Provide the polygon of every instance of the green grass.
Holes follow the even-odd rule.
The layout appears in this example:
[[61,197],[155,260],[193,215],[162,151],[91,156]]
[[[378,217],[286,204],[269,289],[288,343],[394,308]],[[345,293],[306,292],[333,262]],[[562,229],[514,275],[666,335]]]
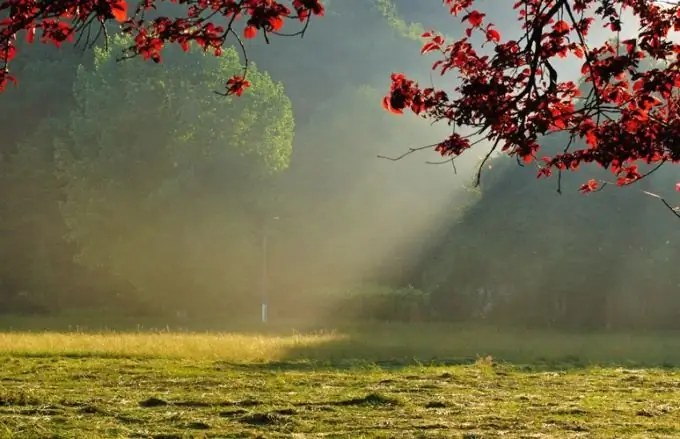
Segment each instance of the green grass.
[[201,438],[525,438],[584,437],[593,438],[680,437],[680,368],[680,340],[672,334],[641,335],[609,334],[588,335],[497,331],[492,329],[464,330],[441,326],[380,325],[369,328],[347,328],[333,332],[299,333],[281,330],[276,334],[145,332],[0,332],[0,437],[37,438]]

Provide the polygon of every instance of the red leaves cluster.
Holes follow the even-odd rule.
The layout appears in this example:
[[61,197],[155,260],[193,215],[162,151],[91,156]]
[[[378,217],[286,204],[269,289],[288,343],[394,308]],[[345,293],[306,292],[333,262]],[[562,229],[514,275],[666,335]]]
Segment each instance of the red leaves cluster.
[[[399,114],[406,108],[425,118],[469,129],[470,136],[452,135],[434,148],[444,156],[457,156],[483,140],[526,163],[537,163],[540,176],[550,176],[554,170],[577,170],[582,163],[596,163],[614,173],[620,186],[644,177],[635,163],[659,164],[680,162],[680,46],[669,33],[680,31],[680,4],[647,0],[516,0],[514,7],[523,35],[520,39],[505,41],[483,13],[473,7],[481,0],[443,0],[453,16],[461,16],[466,26],[464,37],[450,43],[434,32],[425,32],[422,53],[438,52],[441,56],[431,67],[442,74],[456,72],[458,85],[450,92],[422,87],[402,74],[393,74],[390,94],[382,102],[387,110]],[[276,35],[290,19],[306,23],[311,17],[324,15],[322,0],[293,0],[289,2],[266,0],[140,0],[134,12],[129,10],[126,0],[0,0],[0,91],[13,79],[8,67],[17,55],[16,38],[22,33],[30,43],[37,35],[40,41],[58,46],[90,34],[88,26],[117,22],[135,41],[126,54],[161,62],[163,47],[175,43],[187,51],[192,43],[219,56],[228,38]],[[594,46],[587,41],[590,28],[599,20],[614,33],[620,31],[624,14],[633,15],[639,23],[637,36],[623,41]],[[575,82],[560,80],[552,62],[571,55],[583,61],[582,74],[592,90],[582,97]],[[568,132],[571,140],[563,153],[539,159],[541,137],[556,131]],[[147,13],[164,1],[185,7],[184,15],[146,19]],[[249,85],[245,71],[227,80],[225,94],[241,95]],[[639,64],[643,57],[665,65],[643,71]],[[581,188],[585,192],[597,190],[598,183],[590,181]],[[473,43],[473,33],[482,35],[483,44]],[[241,22],[243,34],[233,27]]]
[[[102,26],[111,21],[120,23],[124,31],[134,37],[134,44],[127,50],[126,57],[138,56],[158,62],[162,61],[162,50],[166,44],[176,44],[188,51],[192,41],[204,50],[220,55],[227,39],[231,36],[238,39],[238,35],[233,26],[240,20],[245,21],[243,34],[247,38],[254,38],[260,31],[266,36],[281,30],[286,20],[298,20],[305,23],[312,16],[323,16],[324,10],[321,0],[293,0],[291,8],[276,0],[141,0],[135,11],[128,11],[127,0],[0,0],[0,62],[0,92],[9,81],[16,81],[9,71],[10,63],[17,53],[15,42],[18,35],[24,32],[28,41],[32,42],[37,32],[40,36],[40,41],[60,46],[63,42],[72,42],[84,35],[90,35],[89,26],[96,25]],[[178,16],[146,19],[146,14],[163,1],[185,6],[185,13]],[[226,84],[226,94],[240,95],[249,84],[244,73],[228,80]],[[99,34],[97,30],[90,34]]]
[[227,94],[232,95],[241,96],[244,91],[250,86],[250,82],[248,81],[242,76],[237,75],[229,79],[226,84],[227,88]]
[[[458,85],[449,94],[420,86],[402,74],[393,74],[390,93],[383,102],[384,107],[395,114],[407,108],[425,118],[471,129],[477,138],[489,141],[491,145],[528,163],[534,162],[540,152],[539,138],[554,131],[568,132],[571,140],[563,153],[537,161],[539,176],[549,176],[556,170],[577,170],[582,163],[595,163],[615,173],[619,186],[629,184],[643,177],[636,163],[657,164],[680,161],[680,69],[680,45],[671,39],[670,33],[680,31],[680,5],[642,0],[516,0],[514,8],[524,35],[521,39],[504,41],[491,24],[485,24],[485,14],[474,8],[478,0],[443,0],[454,16],[462,16],[461,21],[467,25],[464,36],[457,41],[445,42],[443,37],[433,32],[422,34],[425,41],[422,53],[437,52],[441,54],[432,69],[441,73],[456,72]],[[595,47],[587,41],[589,30],[597,20],[616,33],[621,27],[625,13],[631,13],[640,22],[637,37],[614,44],[610,42]],[[583,60],[582,75],[592,90],[587,96],[582,96],[574,82],[561,80],[553,66],[555,60],[570,55]],[[464,138],[455,136],[439,144],[436,149],[440,154],[456,156],[475,144]],[[665,64],[645,71],[639,67],[642,58]],[[487,42],[476,48],[471,39],[474,32],[479,32]],[[598,190],[598,182],[590,181],[580,189],[585,192]],[[492,49],[483,54],[485,44],[492,44]]]

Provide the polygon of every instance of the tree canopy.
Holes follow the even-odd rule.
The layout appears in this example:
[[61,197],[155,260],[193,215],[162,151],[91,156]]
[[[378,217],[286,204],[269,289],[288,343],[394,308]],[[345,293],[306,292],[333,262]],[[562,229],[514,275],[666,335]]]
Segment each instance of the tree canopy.
[[[462,37],[448,39],[437,31],[425,31],[422,53],[438,52],[442,57],[433,64],[435,72],[456,74],[455,85],[451,90],[420,86],[401,72],[393,74],[390,93],[384,100],[385,108],[398,114],[407,108],[427,119],[457,127],[449,137],[433,146],[443,156],[455,157],[487,140],[493,152],[498,149],[528,164],[537,163],[539,177],[578,169],[581,164],[595,163],[615,173],[617,185],[627,185],[644,177],[637,163],[659,164],[679,162],[677,94],[673,92],[680,83],[680,47],[671,34],[680,29],[680,5],[666,2],[615,0],[580,0],[573,3],[566,0],[519,0],[512,6],[522,32],[505,40],[493,22],[488,22],[478,0],[444,0],[445,6],[467,26]],[[143,0],[133,11],[125,0],[40,2],[33,0],[3,0],[0,5],[6,16],[0,23],[0,44],[4,69],[0,70],[0,86],[16,78],[7,69],[17,53],[16,37],[23,33],[30,42],[38,31],[41,41],[56,44],[84,39],[84,44],[91,44],[92,29],[106,36],[109,23],[118,23],[119,29],[133,37],[122,51],[124,57],[137,56],[161,63],[163,48],[169,43],[188,50],[192,43],[216,55],[222,54],[228,38],[234,38],[246,60],[242,71],[225,76],[226,94],[241,95],[249,85],[247,55],[241,38],[303,35],[313,16],[324,16],[324,4],[319,0],[294,0],[290,3],[266,0],[179,1],[172,16],[154,13],[163,0]],[[572,56],[581,59],[585,80],[593,84],[590,94],[582,96],[576,83],[561,78],[555,66],[558,59]],[[589,30],[602,25],[618,35],[631,21],[637,30],[632,37],[599,44],[589,40]],[[539,137],[557,131],[570,133],[563,152],[548,156],[541,153]],[[402,33],[409,34],[418,29],[395,17],[392,3],[381,1],[382,10]],[[647,71],[639,70],[640,59],[646,56],[666,64]],[[592,179],[580,187],[583,192],[595,191],[602,183]],[[586,141],[582,148],[570,148],[577,137]],[[288,31],[291,20],[301,22],[299,29]]]
[[168,53],[164,70],[136,60],[118,65],[113,54],[130,43],[128,37],[116,36],[107,49],[96,49],[93,69],[79,68],[74,86],[76,108],[64,118],[65,132],[55,140],[57,172],[65,187],[66,198],[61,207],[72,240],[78,244],[80,261],[88,266],[103,267],[126,279],[151,298],[168,297],[189,299],[184,294],[168,294],[177,289],[191,290],[208,279],[212,290],[249,288],[235,283],[244,276],[233,275],[254,269],[247,253],[256,251],[252,225],[268,176],[287,167],[291,155],[294,125],[291,104],[281,85],[251,66],[252,91],[241,99],[200,92],[205,86],[216,85],[242,66],[235,51],[227,50],[217,58],[196,51],[189,56]]
[[[390,95],[384,99],[384,107],[396,113],[408,109],[432,121],[444,121],[452,126],[468,128],[466,132],[456,131],[434,147],[441,155],[456,157],[485,139],[492,144],[491,151],[498,149],[528,164],[538,161],[538,176],[550,176],[554,171],[576,171],[581,164],[595,163],[614,172],[617,185],[629,185],[646,175],[639,170],[638,161],[650,164],[677,163],[680,159],[680,150],[676,141],[679,127],[678,96],[674,91],[680,84],[680,45],[673,40],[672,33],[680,29],[680,6],[649,1],[611,1],[587,0],[572,2],[565,0],[538,1],[520,0],[512,6],[521,25],[519,38],[504,39],[492,23],[485,21],[486,14],[474,8],[479,2],[472,0],[444,0],[452,15],[461,17],[466,26],[464,38],[447,42],[441,34],[430,30],[422,35],[426,40],[421,53],[438,52],[441,56],[432,67],[443,75],[449,72],[457,73],[457,83],[452,91],[430,87],[423,88],[403,74],[393,74]],[[583,95],[574,81],[561,79],[555,66],[558,60],[570,56],[581,59],[583,79],[592,85],[588,94]],[[619,35],[624,25],[638,19],[637,34],[631,38],[610,40],[600,45],[590,43],[589,32],[595,25],[602,25]],[[563,151],[550,156],[541,153],[540,137],[557,132],[569,133]],[[643,58],[663,62],[660,66],[646,70],[639,68]],[[580,187],[583,192],[595,191],[600,183],[592,179]],[[572,146],[577,138],[586,141],[579,149]]]
[[[483,81],[473,70],[493,61],[501,41],[486,41],[485,20],[498,23],[492,30],[525,46],[521,26],[498,21],[513,5],[485,9],[476,1],[455,22],[434,3],[399,0],[326,0],[324,19],[311,22],[307,39],[265,39],[305,29],[307,20],[283,32],[261,29],[250,40],[243,34],[252,10],[247,10],[231,24],[234,32],[217,55],[189,37],[186,45],[170,38],[175,28],[158,35],[165,43],[158,65],[134,57],[135,34],[114,19],[103,19],[108,39],[100,38],[94,50],[83,50],[88,27],[78,27],[72,41],[83,35],[80,45],[55,48],[31,43],[18,31],[9,73],[21,81],[0,96],[2,171],[0,306],[3,310],[53,310],[82,305],[131,310],[143,300],[174,317],[176,309],[219,314],[221,318],[259,318],[260,293],[269,290],[272,314],[317,318],[327,306],[328,315],[394,319],[422,317],[450,320],[486,319],[499,322],[570,327],[677,327],[676,224],[674,217],[647,215],[652,198],[630,195],[641,191],[665,195],[674,188],[675,167],[663,167],[635,185],[582,198],[576,190],[587,180],[586,190],[600,189],[611,177],[611,170],[587,165],[576,175],[552,166],[557,178],[536,180],[551,158],[579,150],[597,150],[568,125],[536,132],[538,148],[530,159],[500,143],[484,162],[483,188],[471,189],[450,178],[452,171],[470,177],[495,141],[489,135],[497,126],[475,134],[489,112],[468,120],[455,120],[464,107],[479,115],[481,92],[465,104],[466,81]],[[433,82],[461,107],[441,105],[442,115],[423,110],[420,117],[396,117],[380,106],[387,73],[405,67],[422,83]],[[488,14],[466,39],[481,59],[462,54],[470,65],[457,65],[442,78],[429,78],[429,65],[418,71],[418,39],[430,27],[445,30],[447,42],[464,36],[474,9]],[[590,96],[603,88],[587,71],[562,78],[561,62],[583,64],[576,56],[550,58],[561,82],[572,80],[580,96],[573,99],[575,114],[586,112]],[[400,157],[436,148],[451,132],[449,115],[458,134],[468,133],[470,146],[460,153],[422,159],[449,166],[416,166]],[[194,2],[157,1],[144,26],[160,17],[181,17]],[[599,33],[594,22],[588,45],[593,51],[603,41],[627,54],[624,40],[641,28],[628,26],[626,37]],[[638,76],[671,68],[673,59],[657,59],[646,49],[635,68]],[[223,88],[233,75],[248,81],[248,89]],[[636,161],[641,176],[663,162]],[[623,117],[607,107],[600,118],[615,124]],[[547,83],[536,88],[550,94],[550,68],[543,66]],[[531,114],[525,127],[533,130],[538,124]],[[362,32],[347,36],[349,22]],[[222,9],[211,19],[224,25]],[[95,19],[89,27],[94,38],[99,22]],[[562,198],[553,193],[556,185],[564,189]],[[503,103],[493,95],[488,105]],[[585,16],[599,16],[593,8]]]

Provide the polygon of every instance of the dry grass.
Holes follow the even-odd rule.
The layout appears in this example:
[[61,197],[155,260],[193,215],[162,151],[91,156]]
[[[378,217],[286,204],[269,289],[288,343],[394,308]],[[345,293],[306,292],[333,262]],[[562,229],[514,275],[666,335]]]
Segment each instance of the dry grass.
[[231,334],[181,333],[164,332],[136,333],[109,332],[105,333],[39,333],[16,332],[12,333],[0,333],[0,353],[8,355],[55,356],[95,356],[118,357],[182,358],[193,359],[211,359],[242,363],[276,361],[283,359],[288,352],[302,347],[311,348],[326,343],[342,340],[343,336],[334,334],[301,335],[297,334],[287,336]]

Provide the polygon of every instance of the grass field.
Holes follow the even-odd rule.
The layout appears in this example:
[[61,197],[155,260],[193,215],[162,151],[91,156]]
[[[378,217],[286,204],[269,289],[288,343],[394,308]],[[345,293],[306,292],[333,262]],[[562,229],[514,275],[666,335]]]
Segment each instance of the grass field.
[[205,437],[238,438],[549,438],[557,437],[626,438],[680,437],[680,368],[680,338],[671,334],[628,335],[614,334],[584,335],[497,331],[491,329],[465,330],[436,326],[385,325],[306,334],[281,331],[277,333],[103,332],[0,332],[0,437],[37,438],[195,438]]

